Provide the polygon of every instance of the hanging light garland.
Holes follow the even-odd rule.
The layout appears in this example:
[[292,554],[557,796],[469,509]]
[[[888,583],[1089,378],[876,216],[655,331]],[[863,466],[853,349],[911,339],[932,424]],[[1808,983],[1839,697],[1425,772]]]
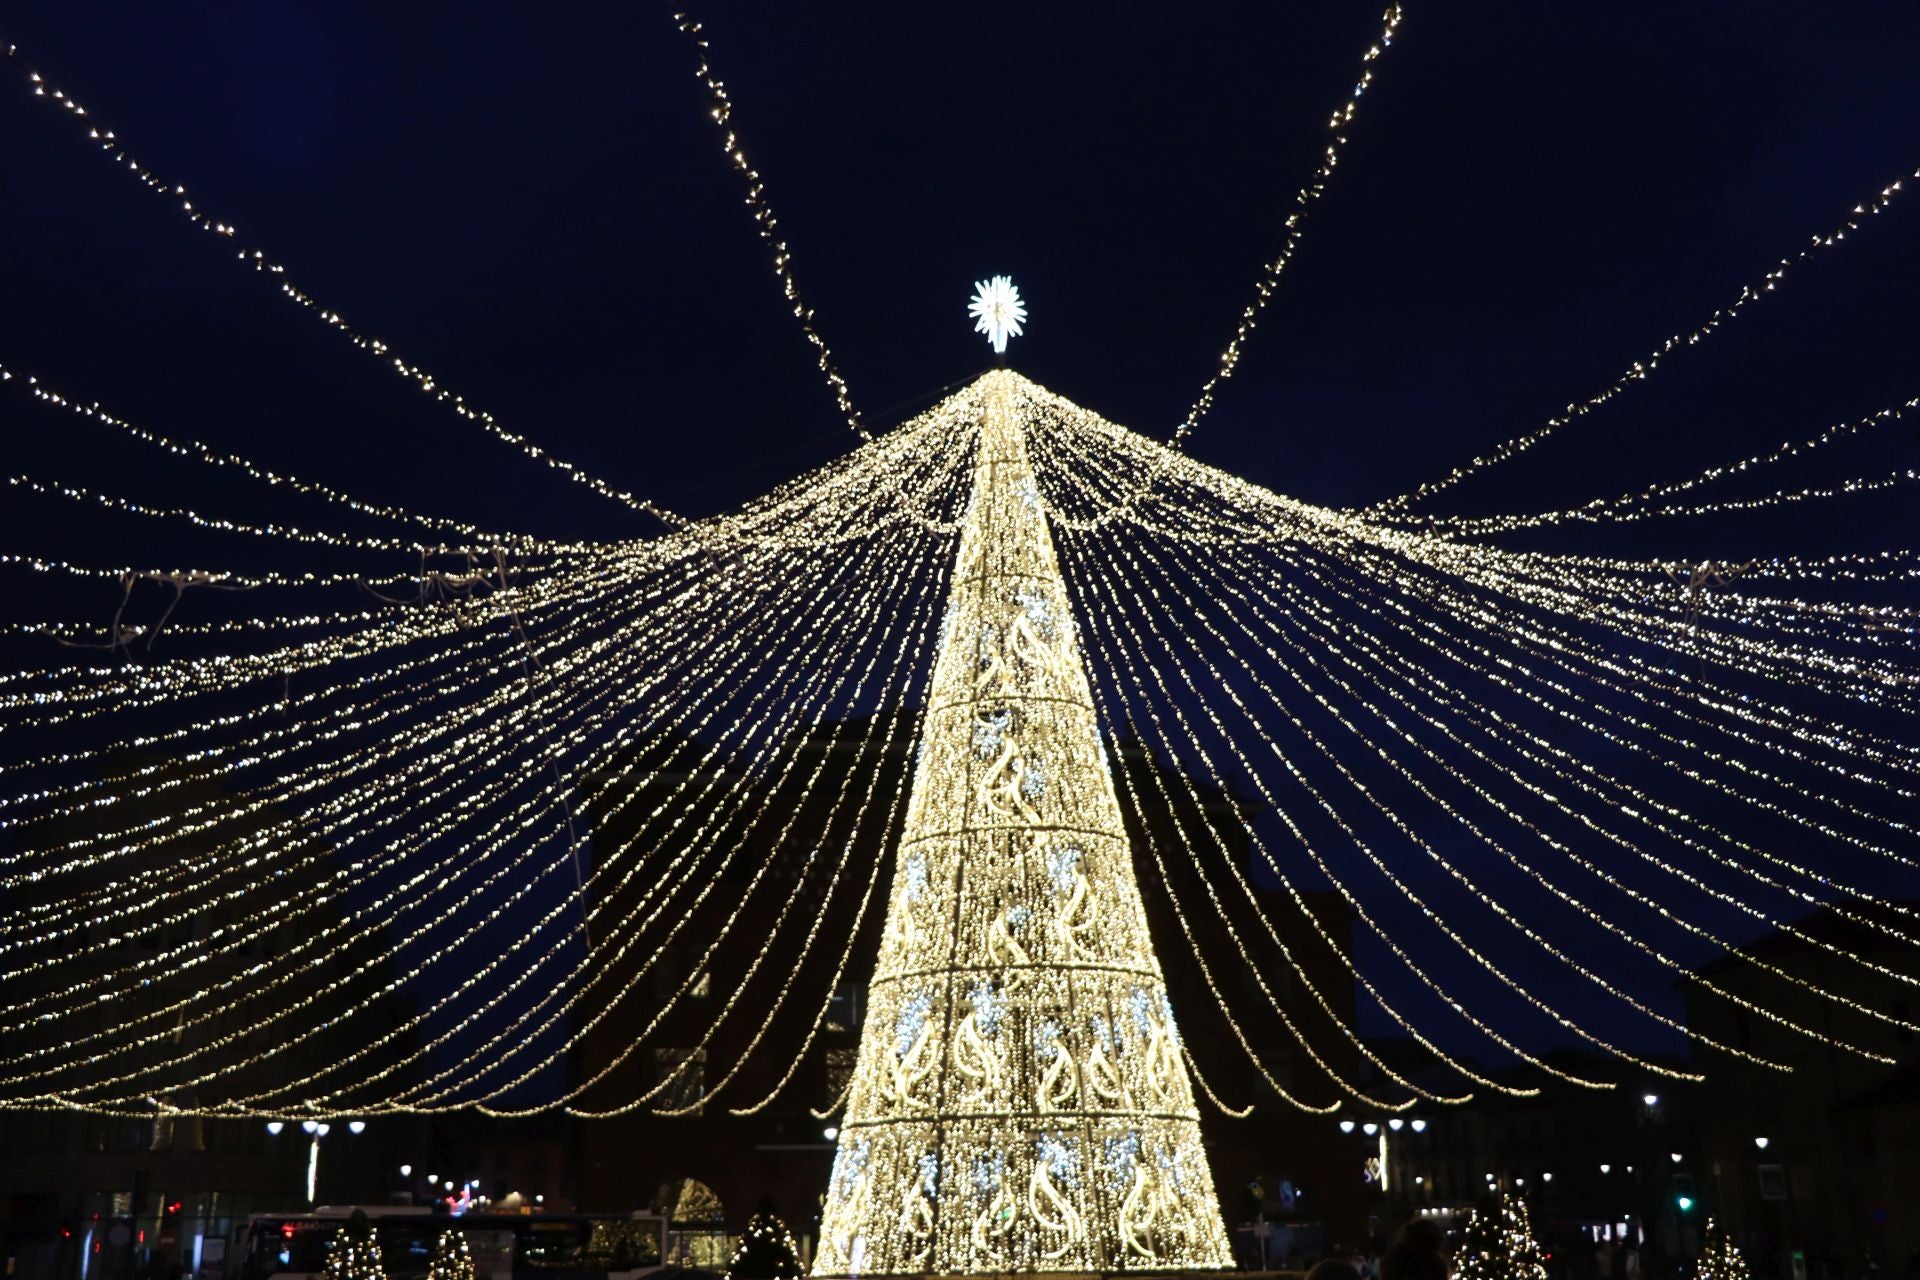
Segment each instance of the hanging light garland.
[[815,354],[817,366],[849,428],[863,441],[873,438],[855,410],[846,381],[838,371],[827,344],[815,325],[813,310],[803,302],[792,266],[792,254],[768,199],[763,179],[748,161],[732,121],[734,105],[723,81],[712,68],[710,46],[703,24],[678,10],[673,15],[677,28],[694,46],[698,62],[695,74],[707,90],[711,103],[710,114],[721,135],[722,151],[745,185],[745,201],[752,215],[757,234],[769,250],[772,266],[784,299]]
[[[542,463],[669,526],[652,539],[564,543],[375,503],[144,427],[1,366],[0,387],[119,442],[326,507],[325,526],[276,507],[269,522],[39,474],[6,485],[16,498],[174,528],[211,549],[191,567],[139,568],[0,554],[0,572],[120,586],[121,610],[104,628],[61,618],[8,628],[14,641],[59,641],[44,665],[0,673],[0,811],[16,840],[0,858],[1,1106],[130,1115],[609,1114],[765,1109],[800,1077],[877,900],[886,934],[852,1084],[827,1201],[822,1275],[998,1262],[1038,1270],[1215,1265],[1225,1256],[1197,1131],[1196,1089],[1226,1111],[1174,1024],[1120,814],[1169,814],[1186,865],[1149,840],[1146,857],[1221,1022],[1274,1097],[1307,1113],[1539,1094],[1538,1077],[1603,1089],[1613,1074],[1528,1047],[1551,1034],[1642,1072],[1696,1080],[1721,1056],[1783,1069],[1783,1057],[1690,1028],[1659,1004],[1672,982],[1786,1035],[1878,1062],[1913,1024],[1886,995],[1914,986],[1920,912],[1871,892],[1877,879],[1920,869],[1920,748],[1915,549],[1868,548],[1809,559],[1754,546],[1727,560],[1536,552],[1502,544],[1527,528],[1692,522],[1842,500],[1914,480],[1907,470],[1726,497],[1720,485],[1903,421],[1915,399],[1701,471],[1556,511],[1427,517],[1413,506],[1565,427],[1711,334],[1893,201],[1899,181],[1593,398],[1428,485],[1363,511],[1315,507],[1194,462],[1179,450],[1234,368],[1327,183],[1403,11],[1392,5],[1227,351],[1168,447],[1001,370],[876,440],[864,427],[808,309],[699,23],[676,13],[777,279],[859,448],[717,518],[689,522],[552,457],[304,293],[262,249],[239,258],[427,395]],[[727,948],[742,962],[674,1072],[639,1086],[631,1070]],[[6,49],[31,87],[196,228],[239,240]],[[1436,1078],[1387,1063],[1343,1017],[1351,983],[1445,1071]],[[1601,1008],[1703,1050],[1678,1066],[1599,1029]],[[529,1098],[543,1070],[618,1026],[621,1044],[567,1087]],[[1740,943],[1737,930],[1771,930],[1849,977],[1834,985]],[[807,1018],[771,1085],[737,1097],[786,1007]],[[1384,962],[1357,953],[1306,896],[1320,878]],[[813,823],[879,835],[896,858],[862,862],[853,840],[799,843]],[[1529,1066],[1524,1082],[1477,1068],[1457,1037]],[[146,583],[173,593],[157,623],[126,616]],[[232,568],[242,536],[274,550],[270,571]],[[972,1099],[965,1115],[923,1104],[929,1079]],[[878,765],[920,744],[906,791]],[[315,588],[364,588],[355,609],[314,603]],[[1209,803],[1209,793],[1256,797],[1262,817]],[[737,1055],[709,1080],[686,1072],[709,1053]],[[213,618],[192,608],[209,591],[236,592]],[[1124,730],[1149,763],[1112,760]],[[384,1001],[405,987],[421,999],[398,1017]],[[1740,984],[1697,964],[1723,952]],[[1570,1007],[1545,974],[1589,993]],[[1601,770],[1594,749],[1645,767]],[[1273,1044],[1313,1070],[1282,1072]],[[821,887],[803,904],[785,872]]]
[[1244,348],[1303,237],[1308,213],[1324,193],[1338,162],[1361,101],[1374,81],[1376,64],[1390,46],[1404,17],[1404,8],[1397,0],[1384,10],[1379,32],[1362,57],[1361,73],[1346,101],[1330,115],[1326,125],[1328,136],[1319,166],[1296,195],[1294,208],[1285,221],[1286,233],[1279,253],[1267,264],[1256,287],[1254,300],[1245,307],[1236,329],[1211,376],[1173,435],[1172,444],[1179,449],[1212,405],[1217,387],[1236,372]]

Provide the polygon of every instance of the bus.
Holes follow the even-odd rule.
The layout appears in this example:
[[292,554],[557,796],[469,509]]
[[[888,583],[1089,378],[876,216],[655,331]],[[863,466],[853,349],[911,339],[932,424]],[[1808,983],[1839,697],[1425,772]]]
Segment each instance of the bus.
[[[636,1280],[662,1269],[668,1246],[667,1219],[656,1215],[512,1214],[471,1212],[457,1216],[421,1207],[364,1207],[389,1280],[424,1280],[442,1233],[455,1230],[465,1235],[475,1267],[475,1280]],[[309,1213],[251,1215],[237,1280],[314,1280],[323,1269],[330,1243],[345,1229],[354,1209],[323,1207]]]

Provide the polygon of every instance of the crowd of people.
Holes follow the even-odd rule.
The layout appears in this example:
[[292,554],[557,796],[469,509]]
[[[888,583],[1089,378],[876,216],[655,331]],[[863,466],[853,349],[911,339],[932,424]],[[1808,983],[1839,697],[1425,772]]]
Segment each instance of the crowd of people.
[[1413,1218],[1404,1224],[1384,1251],[1377,1254],[1337,1250],[1312,1266],[1308,1273],[1308,1280],[1447,1280],[1449,1273],[1445,1235],[1439,1223],[1433,1219]]

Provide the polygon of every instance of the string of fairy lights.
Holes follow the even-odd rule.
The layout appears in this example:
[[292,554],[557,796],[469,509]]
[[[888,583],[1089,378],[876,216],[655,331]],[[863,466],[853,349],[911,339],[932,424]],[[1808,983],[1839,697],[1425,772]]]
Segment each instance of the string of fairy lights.
[[1534,430],[1512,438],[1438,478],[1375,505],[1368,510],[1375,514],[1402,512],[1485,469],[1512,459],[1611,401],[1637,383],[1648,381],[1669,356],[1686,347],[1698,346],[1780,286],[1794,269],[1836,246],[1890,206],[1909,182],[1920,178],[1920,168],[1886,184],[1869,199],[1853,206],[1837,226],[1823,233],[1814,233],[1804,247],[1779,259],[1756,283],[1743,284],[1735,298],[1712,312],[1700,325],[1685,333],[1671,335],[1647,354],[1629,364],[1612,383],[1585,399],[1571,403]]
[[1221,356],[1216,370],[1210,375],[1172,438],[1176,448],[1182,445],[1202,417],[1211,409],[1218,386],[1233,376],[1260,317],[1276,291],[1278,283],[1302,241],[1309,212],[1326,191],[1362,101],[1375,79],[1376,65],[1390,46],[1405,16],[1402,4],[1390,3],[1382,15],[1380,31],[1363,54],[1361,72],[1348,98],[1330,115],[1325,126],[1329,134],[1319,164],[1295,198],[1294,207],[1285,220],[1282,247],[1264,269],[1255,289],[1255,297],[1244,309],[1234,333]]
[[[1204,620],[1209,616],[1205,601],[1217,601],[1237,595],[1244,598],[1250,595],[1271,597],[1265,583],[1288,583],[1298,579],[1298,572],[1259,572],[1260,566],[1249,564],[1235,569],[1230,576],[1225,566],[1231,562],[1213,561],[1205,557],[1182,556],[1183,562],[1177,572],[1170,572],[1158,587],[1147,588],[1135,583],[1128,584],[1128,592],[1136,598],[1144,594],[1157,598],[1166,598],[1181,591],[1180,607],[1154,611],[1143,615],[1149,626],[1156,616],[1167,620],[1168,625],[1178,627],[1184,618],[1198,618]],[[1410,567],[1396,555],[1391,557],[1396,563],[1377,563],[1390,557],[1376,557],[1376,564],[1370,565],[1349,550],[1337,560],[1327,562],[1350,577],[1357,577],[1365,594],[1392,595],[1383,584],[1407,581]],[[1851,954],[1786,922],[1769,920],[1789,936],[1798,937],[1817,948],[1840,954],[1868,969],[1899,982],[1910,983],[1912,978],[1904,973]],[[1159,504],[1169,515],[1182,517],[1186,527],[1180,531],[1183,542],[1205,542],[1202,519],[1192,515],[1204,505],[1199,501],[1182,501],[1187,495],[1168,496]],[[1100,457],[1098,464],[1086,467],[1087,475],[1108,478],[1153,470],[1163,471],[1168,467],[1165,459],[1142,458],[1130,468],[1116,468],[1111,454]],[[1348,632],[1355,637],[1354,643],[1371,649],[1371,656],[1389,658],[1405,645],[1391,644],[1377,648],[1368,645],[1366,631],[1354,629],[1351,620],[1327,614],[1322,604],[1322,615],[1314,628],[1322,637],[1330,633],[1328,625],[1345,620]],[[1843,996],[1833,998],[1866,1017],[1885,1021],[1890,1017],[1877,1007]],[[1485,618],[1488,633],[1510,634],[1517,626],[1511,614],[1494,614]],[[1802,867],[1792,868],[1800,875],[1824,889],[1831,890],[1837,887],[1831,876]],[[1449,616],[1458,616],[1474,605],[1474,600],[1463,594],[1440,597],[1448,600]],[[1116,558],[1151,555],[1151,541],[1138,541],[1118,549]],[[1419,672],[1414,688],[1431,690],[1438,676],[1434,669],[1424,666],[1408,670]],[[1298,538],[1298,528],[1285,531],[1276,528],[1270,542],[1277,548]],[[1083,505],[1096,509],[1111,501],[1110,493],[1096,492],[1080,498]],[[1417,600],[1430,595],[1434,584],[1407,583],[1410,596]],[[1260,517],[1249,518],[1250,513],[1237,516],[1231,524],[1236,534],[1258,522]],[[1749,961],[1788,981],[1804,986],[1804,981],[1749,957]],[[1630,785],[1608,778],[1618,789],[1633,795],[1637,803],[1654,804]],[[1563,761],[1573,758],[1549,740],[1536,737],[1534,741],[1555,754]],[[1831,906],[1837,913],[1860,921],[1871,917],[1851,912],[1843,899]],[[1571,647],[1552,639],[1540,652],[1551,654],[1568,652]],[[1380,717],[1384,724],[1396,727],[1401,735],[1406,733],[1404,720],[1383,713]],[[1687,882],[1699,886],[1699,880],[1672,866],[1662,863],[1663,868]],[[1737,728],[1732,731],[1750,746],[1777,746],[1742,733]],[[1758,1016],[1779,1020],[1772,1010],[1749,1003],[1748,1010]],[[1178,585],[1183,582],[1206,583],[1206,590],[1198,592],[1184,591]],[[1471,716],[1471,703],[1456,701],[1449,709]],[[1202,698],[1202,705],[1206,707],[1234,702],[1231,695],[1224,699]],[[1646,904],[1663,915],[1667,914],[1667,902],[1646,900]],[[1903,634],[1887,637],[1890,647],[1902,647],[1907,644]],[[1386,540],[1395,552],[1401,551],[1398,537],[1389,531]],[[1803,891],[1798,895],[1803,906],[1810,902],[1824,902]],[[1797,1026],[1795,1030],[1823,1039],[1827,1038],[1815,1029]],[[1738,664],[1744,656],[1738,650],[1725,653],[1724,657]],[[1355,603],[1366,603],[1350,587],[1344,598]],[[1669,816],[1687,819],[1689,811],[1667,808]],[[1301,656],[1309,662],[1319,662],[1310,649],[1299,649]],[[1881,672],[1881,679],[1900,679],[1899,671],[1888,670]],[[1690,844],[1695,851],[1713,852],[1710,848],[1696,841]],[[1253,540],[1242,536],[1231,538],[1246,547],[1253,545]],[[1668,741],[1682,747],[1697,745],[1669,736]],[[1435,765],[1445,770],[1447,762],[1442,758],[1429,755]],[[1321,639],[1321,647],[1338,655],[1341,646],[1329,646]],[[1889,781],[1898,790],[1898,781],[1893,779],[1872,779],[1883,786]],[[1793,866],[1784,859],[1773,857],[1768,860],[1786,867]],[[1802,790],[1797,793],[1804,799],[1814,800],[1814,793]],[[1755,848],[1749,843],[1726,840],[1749,850]],[[1217,543],[1207,553],[1208,557],[1220,554]],[[1501,733],[1512,734],[1514,726],[1502,725]],[[1447,566],[1454,574],[1459,574],[1459,564]],[[1288,562],[1298,568],[1301,562],[1289,556]],[[1433,720],[1440,728],[1449,728],[1445,721]],[[1479,666],[1480,674],[1491,674],[1486,666]],[[1488,800],[1496,803],[1498,799],[1482,790]],[[1762,876],[1762,881],[1778,888],[1778,882],[1768,881]],[[1460,563],[1468,563],[1472,557],[1460,557]],[[1519,625],[1523,635],[1529,633],[1523,623]],[[1562,781],[1571,776],[1563,771],[1559,776]],[[1476,831],[1478,838],[1487,840],[1485,833]],[[1723,901],[1732,901],[1725,893],[1719,895]],[[1391,764],[1393,758],[1387,753],[1381,753]],[[1704,829],[1710,829],[1711,824],[1697,823]],[[1296,507],[1291,514],[1305,514]],[[1576,899],[1567,896],[1567,902],[1577,903]],[[1117,486],[1124,487],[1124,481],[1114,481]],[[1220,580],[1209,583],[1209,575]],[[1221,487],[1235,487],[1229,481]],[[1636,814],[1635,809],[1627,809],[1628,814]],[[1596,806],[1593,812],[1605,812]],[[1256,723],[1252,728],[1257,733],[1259,727]],[[1608,686],[1618,691],[1618,684]],[[1431,618],[1422,620],[1432,625]],[[1269,502],[1270,507],[1282,504]],[[1490,652],[1484,645],[1481,652]],[[1804,759],[1806,753],[1796,753]],[[1286,594],[1296,594],[1289,589]]]
[[694,47],[698,62],[695,74],[705,88],[710,100],[710,115],[720,134],[723,154],[745,185],[745,202],[752,216],[757,234],[768,248],[772,267],[788,307],[815,354],[817,366],[849,428],[862,440],[873,439],[851,401],[850,391],[814,321],[814,313],[802,299],[792,265],[792,251],[779,229],[779,222],[771,206],[762,177],[747,158],[732,121],[735,107],[725,84],[711,65],[711,43],[702,24],[681,10],[672,14],[677,28]]
[[[1833,510],[1916,479],[1912,471],[1808,480],[1796,468],[1910,420],[1910,399],[1705,469],[1556,510],[1430,515],[1423,503],[1569,426],[1712,334],[1891,205],[1897,181],[1597,394],[1430,483],[1363,511],[1315,507],[1200,464],[1180,451],[1241,357],[1326,188],[1403,12],[1391,5],[1217,370],[1165,445],[1001,370],[880,436],[866,429],[812,315],[699,22],[675,13],[778,284],[859,447],[724,515],[690,521],[557,459],[308,294],[7,47],[8,62],[102,154],[350,343],[523,455],[667,526],[653,537],[561,542],[378,502],[147,426],[0,364],[9,408],[275,499],[267,520],[177,498],[138,470],[123,493],[54,473],[8,476],[8,501],[178,536],[189,567],[0,554],[0,576],[70,579],[100,613],[10,624],[4,640],[28,658],[0,676],[0,1106],[118,1114],[328,1118],[475,1109],[491,1115],[757,1112],[814,1083],[838,1000],[874,965],[857,1062],[838,1098],[843,1132],[825,1212],[822,1274],[917,1270],[990,1255],[1009,1269],[1084,1270],[1218,1261],[1195,1097],[1240,1115],[1187,1049],[1198,1026],[1221,1035],[1283,1106],[1388,1111],[1648,1075],[1697,1081],[1726,1060],[1783,1070],[1800,1044],[1883,1063],[1905,1033],[1920,910],[1874,889],[1920,869],[1916,548],[1799,556],[1750,542],[1748,514]],[[1399,1064],[1360,1031],[1356,1001],[1419,1046],[1431,1071]],[[1155,943],[1189,957],[1203,995],[1176,1010]],[[1739,1036],[1679,1016],[1671,987],[1755,1029]],[[1630,523],[1674,550],[1656,558],[1605,550],[1608,531]],[[1592,535],[1579,554],[1531,549],[1513,535],[1560,527]],[[1745,942],[1760,935],[1806,951],[1818,969]],[[1640,1048],[1650,1037],[1699,1047],[1687,1060]],[[1739,554],[1698,559],[1701,527]]]
[[[353,1114],[477,1105],[514,1115],[513,1091],[629,1008],[647,1008],[647,1044],[770,881],[767,859],[719,919],[702,913],[762,822],[781,846],[818,790],[829,817],[901,811],[873,771],[836,773],[791,748],[804,735],[840,731],[824,707],[908,702],[931,641],[936,567],[959,527],[979,397],[964,395],[763,505],[640,547],[572,548],[499,595],[307,619],[330,638],[226,658],[220,628],[179,633],[214,650],[144,664],[17,673],[60,694],[0,695],[0,732],[55,723],[94,727],[205,708],[293,669],[328,681],[300,694],[298,726],[248,710],[172,726],[151,740],[166,757],[9,795],[23,840],[5,864],[20,909],[0,923],[4,980],[37,988],[10,1006],[3,1082],[15,1101],[138,1112],[187,1093],[206,1114]],[[1422,834],[1421,802],[1629,951],[1784,1030],[1879,1058],[1861,1033],[1830,1033],[1690,969],[1665,932],[1724,947],[1733,940],[1568,838],[1565,820],[1673,882],[1889,983],[1912,985],[1906,969],[1804,930],[1778,904],[1829,911],[1902,946],[1915,940],[1901,916],[1874,909],[1839,866],[1803,850],[1789,856],[1640,776],[1598,774],[1562,736],[1504,714],[1466,681],[1498,688],[1572,732],[1596,735],[1839,848],[1914,864],[1911,823],[1849,802],[1855,791],[1910,794],[1910,743],[1843,724],[1809,735],[1807,710],[1738,694],[1817,673],[1827,696],[1902,690],[1912,676],[1908,614],[1782,594],[1806,566],[1732,578],[1682,627],[1659,565],[1506,552],[1297,504],[1194,464],[1040,390],[1023,386],[1016,411],[1032,432],[1035,473],[1058,532],[1109,723],[1152,734],[1145,747],[1182,768],[1117,773],[1134,806],[1172,812],[1233,955],[1262,993],[1251,1009],[1206,978],[1239,1043],[1259,1062],[1257,1015],[1274,1017],[1342,1096],[1384,1109],[1448,1096],[1377,1063],[1399,1100],[1362,1085],[1323,1054],[1263,974],[1278,962],[1326,1015],[1338,1008],[1302,948],[1320,948],[1471,1089],[1509,1089],[1449,1051],[1289,893],[1309,928],[1295,940],[1256,911],[1249,934],[1219,894],[1257,901],[1239,847],[1282,879],[1301,854],[1412,976],[1445,995],[1416,944],[1393,937],[1359,868],[1428,913],[1437,931],[1542,1017],[1647,1072],[1687,1075],[1594,1033],[1498,962],[1403,869],[1409,853],[1438,866],[1498,920],[1615,1001],[1671,1031],[1680,1025],[1597,962],[1573,956],[1535,919],[1506,907]],[[790,897],[695,1047],[719,1047],[773,974],[777,1002],[809,990],[811,1043],[852,951]],[[630,751],[656,732],[713,740],[663,795],[638,756],[605,781],[654,803],[650,823],[602,844],[624,801],[567,836],[560,800],[583,755]],[[320,1065],[279,1079],[261,1071],[378,1016],[364,1002],[318,1020],[322,956],[356,989],[415,957],[421,974],[452,973],[443,997]],[[145,953],[134,943],[234,909],[272,882],[286,886],[276,911],[307,936],[278,955],[187,991],[177,983],[245,953],[244,935],[218,928]],[[463,918],[510,909],[566,875],[589,837],[595,866],[502,953],[480,960]],[[608,1104],[590,1096],[617,1073],[618,1056],[562,1099],[582,1114],[697,1108],[738,1077],[745,1054],[711,1086],[663,1103],[671,1077]],[[853,870],[850,846],[809,850],[799,866],[870,911],[880,864]],[[424,815],[406,806],[501,754],[566,761],[558,776],[523,768],[483,772],[459,807]],[[1909,1026],[1877,1005],[1748,955],[1751,968],[1886,1028]],[[1257,823],[1219,821],[1202,786],[1251,791],[1289,830],[1284,851]],[[704,954],[663,1005],[647,999],[649,973],[697,921]],[[1493,1018],[1453,999],[1451,1011],[1492,1043],[1572,1083],[1601,1083],[1528,1052]],[[1076,531],[1072,513],[1101,511],[1145,473],[1163,477],[1155,496],[1120,520]],[[1707,697],[1678,698],[1673,674],[1644,655],[1656,646],[1708,663]],[[1345,871],[1282,792],[1296,786],[1362,859]],[[362,857],[385,891],[349,903],[337,864]],[[1345,816],[1353,802],[1387,819],[1396,851]],[[901,717],[859,751],[897,752],[915,729]],[[1563,877],[1584,872],[1623,898],[1605,910]],[[1852,648],[1841,661],[1801,625],[1811,612]],[[1345,763],[1354,752],[1388,766],[1397,796]],[[1156,865],[1190,936],[1179,877],[1155,848]],[[54,775],[87,757],[67,752],[21,762]],[[415,934],[389,930],[424,901],[436,916]],[[1879,577],[1890,563],[1878,554],[1839,562]],[[502,1014],[522,988],[543,993],[529,1010]],[[478,1027],[488,1033],[454,1061],[444,1054]],[[824,946],[828,982],[801,981]],[[1759,1063],[1773,1058],[1708,1038],[1715,1048]]]
[[197,207],[182,184],[169,182],[135,157],[115,130],[106,127],[73,96],[50,83],[26,61],[15,43],[1,49],[8,63],[31,87],[32,96],[65,111],[84,132],[85,139],[148,191],[170,203],[190,226],[236,244],[236,259],[250,269],[269,278],[279,296],[317,316],[322,323],[414,385],[417,390],[521,452],[605,497],[673,525],[681,518],[645,500],[611,486],[506,427],[490,412],[471,404],[466,397],[449,389],[436,374],[396,353],[388,342],[366,333],[289,279],[286,266],[263,248],[241,245],[237,227]]

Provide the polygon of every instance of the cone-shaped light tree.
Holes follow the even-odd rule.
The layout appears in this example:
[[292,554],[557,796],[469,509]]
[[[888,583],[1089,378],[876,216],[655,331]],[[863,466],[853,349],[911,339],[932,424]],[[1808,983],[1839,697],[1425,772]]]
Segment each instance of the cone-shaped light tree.
[[751,1218],[727,1269],[727,1280],[797,1280],[806,1273],[800,1263],[796,1243],[790,1231],[769,1202],[763,1201]]
[[958,548],[880,952],[822,1221],[816,1275],[943,1274],[1225,1267],[1230,1261],[1182,1050],[1144,910],[1060,570],[1015,405],[1016,375],[987,374],[973,492]]
[[1476,1210],[1468,1221],[1453,1261],[1452,1280],[1547,1280],[1544,1252],[1534,1237],[1526,1204],[1517,1194],[1503,1194],[1493,1206]]
[[441,1232],[427,1275],[427,1280],[475,1280],[476,1270],[465,1231],[449,1230]]
[[355,1209],[346,1225],[333,1240],[324,1263],[322,1274],[325,1280],[387,1280],[378,1243],[368,1219],[362,1210]]
[[1707,1226],[1704,1247],[1696,1263],[1695,1280],[1750,1280],[1750,1272],[1744,1257],[1723,1228],[1710,1219]]

